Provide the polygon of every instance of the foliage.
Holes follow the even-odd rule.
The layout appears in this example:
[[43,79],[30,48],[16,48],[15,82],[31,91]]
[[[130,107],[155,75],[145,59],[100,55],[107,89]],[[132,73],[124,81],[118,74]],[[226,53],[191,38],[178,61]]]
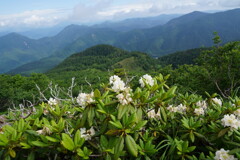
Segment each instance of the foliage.
[[36,103],[40,100],[38,99],[39,95],[39,91],[37,89],[36,85],[43,89],[47,87],[50,82],[50,80],[46,75],[42,74],[33,74],[29,77],[25,77],[18,75],[13,76],[7,75],[0,75],[0,111],[4,111],[5,110],[11,106],[15,105],[17,106],[22,103],[26,103],[30,102],[31,103]]
[[220,37],[215,32],[215,38],[214,36],[213,40],[216,46],[211,50],[206,51],[205,53],[201,55],[198,60],[200,65],[207,71],[206,77],[214,84],[221,94],[222,96],[226,97],[230,96],[234,94],[234,90],[239,86],[240,82],[240,42],[238,41],[234,42],[230,42],[222,46],[220,46],[220,41],[221,43]]
[[[240,135],[239,131],[240,123],[238,117],[239,116],[240,100],[238,97],[234,97],[229,101],[223,101],[213,95],[204,100],[200,95],[192,94],[181,94],[176,91],[177,86],[167,86],[167,80],[170,75],[164,76],[160,74],[154,78],[148,75],[142,77],[140,83],[142,87],[133,90],[117,76],[110,77],[109,84],[103,84],[100,90],[96,89],[90,94],[84,93],[80,93],[77,98],[72,97],[64,100],[57,98],[30,108],[22,108],[9,113],[3,117],[4,122],[1,128],[0,141],[0,159],[101,159],[189,159],[193,160],[202,159],[212,159],[217,157],[224,153],[231,158],[235,157],[240,158],[239,148],[240,142]],[[233,115],[235,121],[226,121],[227,115]]]

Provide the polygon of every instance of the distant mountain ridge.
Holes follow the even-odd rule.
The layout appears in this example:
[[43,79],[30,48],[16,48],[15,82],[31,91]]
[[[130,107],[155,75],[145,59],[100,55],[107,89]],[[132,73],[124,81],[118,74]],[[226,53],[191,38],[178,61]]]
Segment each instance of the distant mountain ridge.
[[227,11],[215,13],[210,13],[194,12],[172,19],[168,23],[145,29],[137,29],[129,31],[120,32],[110,28],[103,28],[72,25],[67,27],[57,35],[53,37],[43,38],[36,41],[40,42],[44,44],[44,46],[50,47],[48,54],[49,54],[49,58],[46,57],[35,62],[30,63],[10,71],[10,73],[21,73],[44,72],[53,67],[70,55],[74,53],[82,51],[87,48],[99,44],[109,44],[130,51],[141,51],[156,56],[158,56],[174,52],[203,46],[207,47],[212,45],[212,32],[217,31],[222,38],[224,42],[232,41],[240,39],[240,9],[236,9]]
[[131,18],[120,21],[112,22],[106,22],[99,24],[93,25],[93,27],[98,28],[110,28],[116,31],[130,31],[136,29],[152,28],[152,27],[160,25],[164,25],[165,24],[170,20],[178,17],[182,15],[180,14],[164,14],[157,16],[153,17],[135,18]]

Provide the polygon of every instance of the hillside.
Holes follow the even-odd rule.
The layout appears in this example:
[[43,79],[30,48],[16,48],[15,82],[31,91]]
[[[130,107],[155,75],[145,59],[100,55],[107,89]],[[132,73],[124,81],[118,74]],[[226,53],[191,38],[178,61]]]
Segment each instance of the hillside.
[[108,45],[98,45],[87,49],[79,53],[74,54],[67,58],[57,66],[47,72],[46,75],[58,81],[58,83],[67,85],[66,82],[70,82],[71,78],[74,77],[76,78],[76,83],[81,85],[85,87],[85,89],[89,88],[86,81],[93,85],[107,82],[106,76],[114,73],[119,75],[124,76],[125,72],[131,75],[139,75],[144,73],[149,72],[154,70],[156,66],[156,60],[150,57],[146,54],[138,52],[130,52]]
[[11,33],[1,37],[0,38],[0,73],[4,73],[10,69],[12,69],[21,65],[50,55],[49,53],[50,47],[46,44],[43,43],[36,40],[30,39],[24,36],[20,35],[16,33]]
[[143,53],[137,52],[130,52],[114,47],[110,45],[99,45],[92,47],[85,50],[79,53],[74,54],[67,58],[62,62],[54,68],[47,72],[49,74],[53,73],[57,73],[59,74],[63,72],[72,71],[79,71],[88,69],[92,69],[92,68],[104,71],[112,70],[116,68],[123,68],[128,70],[129,71],[137,70],[142,71],[150,70],[154,67],[153,59],[147,55]]
[[177,65],[192,64],[196,64],[195,60],[200,54],[201,53],[210,48],[196,48],[194,49],[193,49],[182,51],[177,52],[165,55],[158,58],[158,63],[164,66],[167,65],[172,65],[173,68],[177,68],[179,66]]

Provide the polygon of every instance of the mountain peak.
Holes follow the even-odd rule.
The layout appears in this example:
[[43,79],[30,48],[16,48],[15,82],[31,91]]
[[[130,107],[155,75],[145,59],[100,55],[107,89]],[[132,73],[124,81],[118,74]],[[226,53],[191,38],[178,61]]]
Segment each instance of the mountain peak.
[[15,32],[12,32],[6,35],[1,37],[2,38],[6,38],[19,37],[28,39],[28,38],[20,34]]
[[209,13],[202,12],[198,11],[195,11],[191,12],[182,16],[175,18],[169,21],[167,24],[172,25],[174,25],[182,23],[187,23],[193,20],[200,18],[209,14]]

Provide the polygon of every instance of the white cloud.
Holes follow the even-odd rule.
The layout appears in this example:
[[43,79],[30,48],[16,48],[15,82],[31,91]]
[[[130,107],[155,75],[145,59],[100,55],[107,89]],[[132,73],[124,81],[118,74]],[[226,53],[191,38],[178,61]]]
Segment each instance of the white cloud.
[[66,19],[66,16],[62,13],[64,13],[62,10],[48,9],[44,10],[37,10],[27,11],[20,13],[16,14],[0,15],[0,27],[19,27],[17,26],[24,27],[34,27],[32,28],[40,27],[44,27],[51,26],[56,24],[60,21]]
[[22,27],[43,27],[52,26],[57,24],[61,22],[78,23],[91,23],[108,20],[118,20],[135,17],[140,17],[153,16],[161,14],[182,13],[186,13],[198,10],[199,11],[228,9],[240,7],[240,0],[179,0],[124,0],[116,2],[118,0],[87,0],[87,2],[83,2],[78,4],[71,9],[55,9],[33,10],[27,11],[20,13],[16,14],[0,15],[0,28],[13,27],[21,26]]
[[115,5],[113,0],[89,0],[91,5],[88,5],[81,3],[74,7],[73,14],[68,18],[75,22],[84,23],[94,22],[104,20],[118,20],[135,17],[140,17],[153,16],[161,14],[185,13],[187,13],[194,11],[199,11],[218,10],[234,8],[240,6],[240,0],[231,0],[231,2],[228,0],[170,0],[141,0],[133,1],[135,0],[130,0],[124,4],[122,0],[122,4]]
[[100,12],[109,9],[113,1],[113,0],[93,0],[89,0],[88,3],[89,4],[80,3],[73,8],[73,12],[72,13],[69,17],[70,20],[79,22],[83,23],[87,23],[95,21],[103,20],[105,17],[101,15],[97,14]]

